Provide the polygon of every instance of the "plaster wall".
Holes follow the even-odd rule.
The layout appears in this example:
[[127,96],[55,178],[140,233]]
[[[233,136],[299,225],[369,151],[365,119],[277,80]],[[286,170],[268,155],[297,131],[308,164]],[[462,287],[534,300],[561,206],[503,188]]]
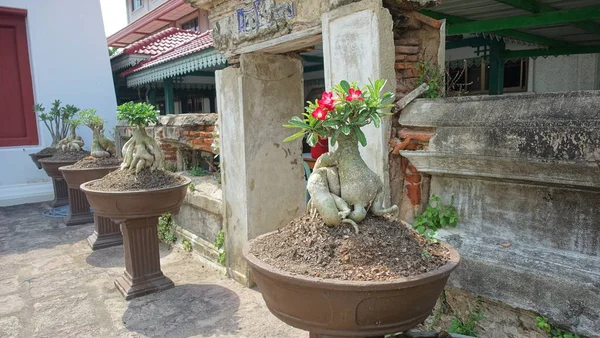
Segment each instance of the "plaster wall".
[[[28,0],[0,0],[0,6],[24,9],[28,10],[27,21],[28,40],[35,102],[41,103],[48,108],[54,99],[59,99],[65,104],[72,104],[80,108],[96,108],[100,116],[106,121],[106,130],[111,131],[116,123],[116,102],[99,1],[59,0],[48,1]],[[42,122],[38,120],[37,126],[40,144],[36,146],[0,147],[0,158],[4,164],[0,173],[0,206],[11,205],[52,199],[53,194],[50,180],[43,170],[38,170],[32,162],[28,154],[36,152],[51,144],[51,138]],[[83,138],[88,150],[91,143],[91,132],[88,128],[82,127],[77,130]]]
[[216,72],[217,96],[219,107],[221,172],[224,207],[223,216],[226,242],[227,264],[234,278],[249,285],[247,266],[240,251],[248,240],[286,225],[289,221],[305,212],[305,189],[300,140],[286,144],[281,141],[290,135],[290,130],[281,127],[303,107],[303,97],[302,63],[299,57],[256,53],[241,54],[239,68],[230,67]]
[[555,92],[570,91],[591,90],[600,89],[600,54],[583,54],[581,55],[576,55],[542,58],[530,59],[529,64],[530,69],[529,74],[529,83],[528,87],[530,91],[541,93],[544,92]]
[[[395,59],[395,52],[392,17],[388,10],[382,7],[381,2],[375,0],[361,2],[343,6],[323,15],[323,40],[325,73],[325,84],[328,89],[342,80],[357,81],[360,87],[378,79],[387,79],[385,91],[395,92],[396,80],[394,67]],[[367,164],[383,181],[387,200],[389,203],[389,179],[388,144],[391,127],[390,118],[384,118],[379,128],[369,125],[362,129],[367,139],[367,147],[360,147],[361,155]]]

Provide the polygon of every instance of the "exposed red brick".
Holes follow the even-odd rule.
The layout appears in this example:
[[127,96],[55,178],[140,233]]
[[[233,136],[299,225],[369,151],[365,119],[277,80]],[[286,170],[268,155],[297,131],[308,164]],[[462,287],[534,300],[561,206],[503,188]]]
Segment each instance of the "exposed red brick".
[[396,46],[395,49],[396,53],[403,54],[418,54],[420,50],[420,47],[416,46]]
[[414,62],[396,62],[395,64],[395,68],[398,69],[416,69],[416,63]]
[[418,12],[414,11],[414,12],[407,13],[404,15],[410,18],[413,18],[427,25],[436,29],[439,29],[441,26],[441,22],[437,20],[422,14]]
[[396,47],[397,46],[420,46],[422,42],[420,39],[416,38],[405,38],[397,40],[395,42]]
[[407,55],[406,57],[406,61],[415,62],[419,61],[418,60],[418,56],[416,55]]
[[408,164],[408,162],[409,164],[408,159],[403,157],[401,163],[401,169],[402,173],[405,173],[407,169]]
[[407,167],[407,171],[405,172],[415,174],[419,174],[419,172],[413,165],[409,163]]
[[203,130],[209,132],[210,132],[214,131],[215,127],[214,125],[206,125],[208,126],[203,126]]
[[417,73],[416,69],[403,69],[405,70],[400,70],[400,74],[401,74],[403,78],[416,78],[418,75],[418,71]]
[[434,135],[436,133],[432,132],[422,131],[417,130],[413,130],[409,128],[401,128],[398,132],[398,137],[402,139],[408,139],[408,138],[424,142],[428,142]]
[[413,174],[411,175],[406,175],[405,177],[405,181],[411,183],[420,183],[421,181],[421,175],[417,175]]
[[410,184],[410,183],[405,185],[406,190],[406,194],[409,199],[410,200],[412,205],[420,205],[421,199],[421,188],[419,184]]

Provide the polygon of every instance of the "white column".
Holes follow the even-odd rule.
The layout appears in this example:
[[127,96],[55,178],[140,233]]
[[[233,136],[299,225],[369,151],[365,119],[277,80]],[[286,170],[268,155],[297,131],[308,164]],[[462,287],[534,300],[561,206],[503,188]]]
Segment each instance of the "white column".
[[[360,2],[347,5],[326,13],[322,15],[325,83],[328,90],[334,84],[338,83],[342,80],[357,81],[360,87],[368,84],[369,80],[387,79],[386,91],[395,92],[396,80],[394,67],[395,53],[392,17],[388,10],[383,7],[380,0],[366,0]],[[388,145],[390,134],[391,122],[389,117],[382,122],[380,128],[376,128],[372,125],[362,128],[367,138],[367,147],[361,149],[361,155],[369,167],[380,176],[384,184],[387,202],[389,205],[389,178]]]
[[241,250],[248,240],[286,225],[294,218],[305,212],[305,187],[300,140],[285,144],[281,141],[293,132],[283,127],[292,116],[301,114],[303,107],[303,67],[300,59],[292,56],[254,53],[240,55],[240,68],[228,68],[216,72],[217,99],[220,122],[220,149],[224,207],[223,218],[226,240],[226,251],[228,264],[232,277],[245,284],[250,283],[247,266],[241,255]]

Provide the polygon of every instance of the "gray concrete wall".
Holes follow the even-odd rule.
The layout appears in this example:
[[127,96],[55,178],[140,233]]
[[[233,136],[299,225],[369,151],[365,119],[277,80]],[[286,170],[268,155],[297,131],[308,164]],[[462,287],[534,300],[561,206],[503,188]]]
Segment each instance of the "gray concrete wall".
[[399,122],[404,126],[436,128],[427,150],[400,152],[421,172],[432,175],[430,192],[449,202],[453,194],[461,218],[457,228],[443,234],[444,238],[457,247],[463,258],[461,265],[451,278],[449,285],[514,306],[539,312],[580,333],[593,337],[600,337],[600,193],[600,91],[535,94],[501,96],[467,97],[415,101],[402,112]]
[[529,64],[529,83],[528,87],[530,91],[541,93],[548,92],[591,90],[600,89],[600,54],[584,54],[582,55],[574,55],[554,57],[530,59]]
[[224,221],[228,266],[236,279],[244,283],[250,283],[247,266],[241,255],[241,250],[248,240],[286,225],[294,218],[301,215],[305,209],[305,188],[300,141],[282,143],[292,132],[281,126],[303,109],[303,71],[301,59],[296,56],[250,53],[241,55],[239,68],[230,67],[216,72],[217,98],[219,109],[221,157],[224,209]]

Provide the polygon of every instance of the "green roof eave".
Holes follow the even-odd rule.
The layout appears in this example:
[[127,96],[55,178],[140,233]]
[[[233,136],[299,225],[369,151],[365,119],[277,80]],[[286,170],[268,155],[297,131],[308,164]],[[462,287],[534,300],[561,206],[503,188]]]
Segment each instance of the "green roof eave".
[[221,54],[217,52],[215,48],[211,48],[206,50],[166,62],[131,74],[126,77],[128,87],[138,87],[150,83],[164,80],[165,79],[188,74],[201,70],[213,67],[226,66],[227,62],[226,58]]

